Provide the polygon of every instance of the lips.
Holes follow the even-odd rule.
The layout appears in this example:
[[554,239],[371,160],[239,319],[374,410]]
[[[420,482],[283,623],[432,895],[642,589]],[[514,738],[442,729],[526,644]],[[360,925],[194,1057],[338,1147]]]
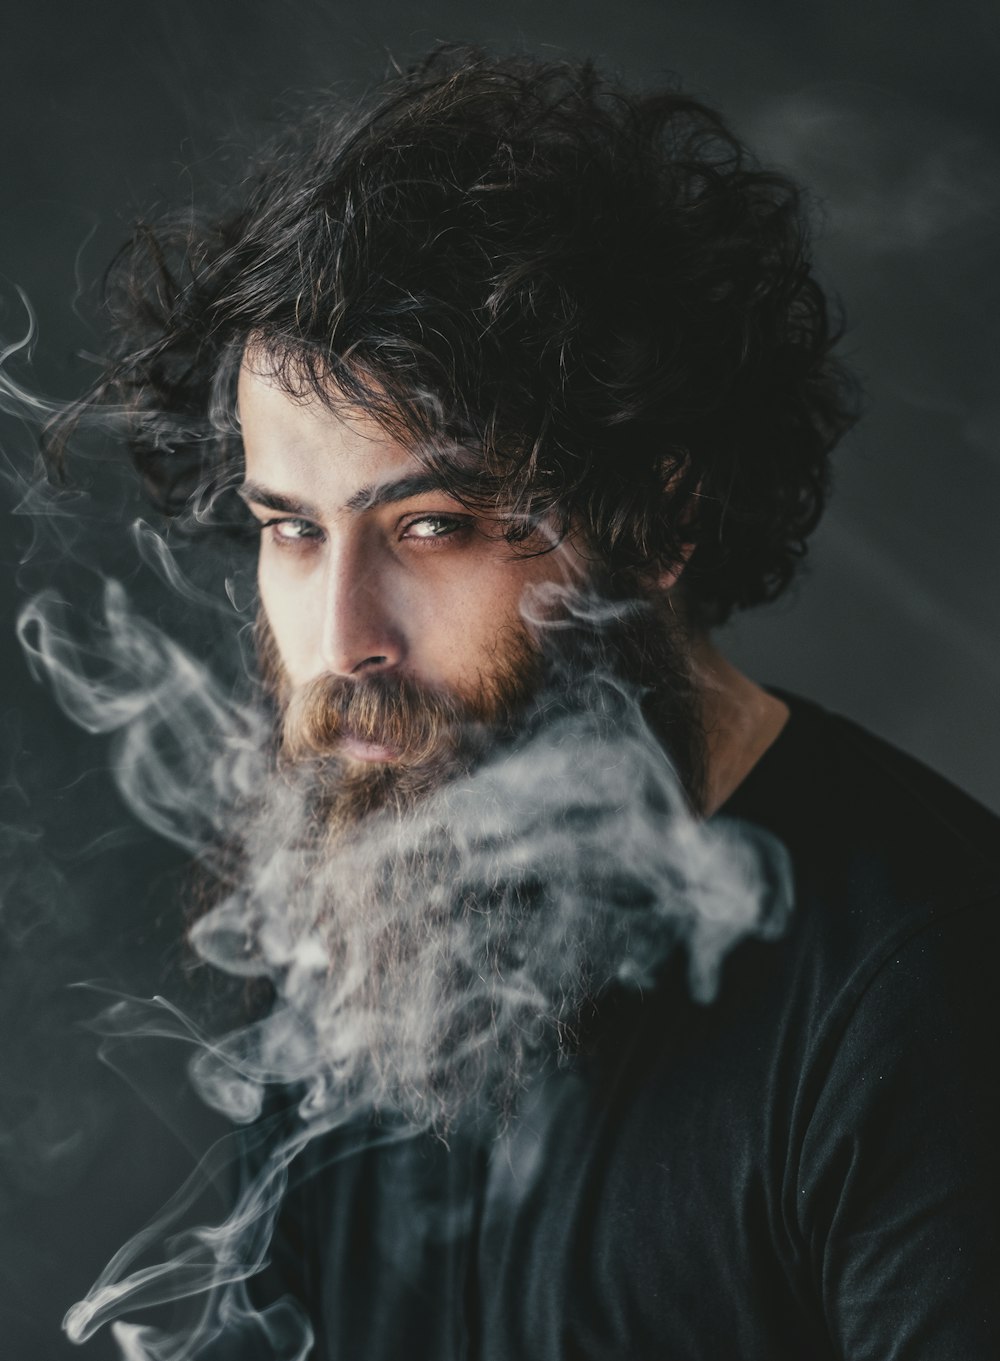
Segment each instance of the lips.
[[342,755],[354,760],[369,762],[389,762],[397,760],[399,753],[390,747],[369,742],[345,734],[340,740],[340,748]]

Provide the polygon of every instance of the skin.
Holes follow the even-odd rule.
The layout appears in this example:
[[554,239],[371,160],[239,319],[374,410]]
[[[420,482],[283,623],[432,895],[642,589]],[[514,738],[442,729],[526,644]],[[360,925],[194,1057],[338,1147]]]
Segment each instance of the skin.
[[[494,522],[475,516],[446,492],[417,481],[423,471],[416,458],[362,413],[335,413],[315,399],[295,399],[270,380],[262,364],[245,362],[239,378],[238,401],[247,472],[241,494],[262,528],[258,572],[260,597],[290,683],[295,687],[326,673],[354,679],[396,670],[429,685],[470,696],[493,669],[506,632],[520,626],[524,592],[544,582],[570,583],[585,571],[584,560],[571,541],[542,556],[526,557],[506,543]],[[776,737],[787,717],[786,707],[728,664],[705,638],[697,641],[693,659],[701,687],[708,752],[708,812],[719,806]],[[345,753],[361,761],[391,760],[393,753],[355,741]]]

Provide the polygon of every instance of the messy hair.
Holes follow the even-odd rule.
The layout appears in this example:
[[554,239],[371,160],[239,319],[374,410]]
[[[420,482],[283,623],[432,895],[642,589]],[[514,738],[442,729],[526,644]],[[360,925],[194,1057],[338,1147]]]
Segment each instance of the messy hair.
[[832,352],[841,330],[811,269],[806,218],[796,185],[753,159],[716,112],[678,89],[630,94],[586,63],[549,62],[443,46],[351,108],[326,98],[294,117],[220,209],[138,227],[108,274],[115,349],[90,403],[112,403],[130,413],[129,447],[157,504],[172,513],[240,460],[238,428],[231,421],[236,371],[249,343],[289,393],[365,411],[424,462],[469,506],[502,513],[509,538],[525,542],[539,518],[592,544],[610,570],[650,580],[687,562],[682,582],[693,616],[705,624],[777,595],[789,584],[825,502],[830,451],[855,417],[853,385]]

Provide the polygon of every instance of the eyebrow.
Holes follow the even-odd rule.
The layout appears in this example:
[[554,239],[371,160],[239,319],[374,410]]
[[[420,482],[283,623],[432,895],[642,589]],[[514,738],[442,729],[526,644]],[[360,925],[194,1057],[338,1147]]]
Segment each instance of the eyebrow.
[[[371,510],[429,492],[438,491],[452,495],[439,475],[431,473],[418,473],[396,479],[364,486],[350,496],[343,506],[344,510],[357,513]],[[237,490],[244,502],[252,502],[280,512],[313,520],[321,520],[322,514],[314,504],[273,491],[249,478]]]
[[349,498],[344,508],[351,511],[366,511],[397,502],[429,492],[448,492],[444,482],[439,474],[423,472],[376,484],[362,487]]

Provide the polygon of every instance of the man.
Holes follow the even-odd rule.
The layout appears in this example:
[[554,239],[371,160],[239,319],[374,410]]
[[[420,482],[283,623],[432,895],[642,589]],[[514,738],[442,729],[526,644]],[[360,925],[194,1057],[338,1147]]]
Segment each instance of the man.
[[[314,1357],[943,1359],[998,1356],[996,1011],[991,999],[1000,877],[997,821],[941,780],[845,721],[754,684],[714,650],[708,629],[787,586],[823,507],[829,454],[854,414],[793,186],[752,161],[715,114],[680,93],[629,96],[582,67],[445,50],[388,84],[348,119],[321,108],[275,149],[226,215],[138,236],[116,275],[120,348],[101,393],[134,411],[133,449],[155,495],[174,510],[233,471],[260,533],[261,659],[282,723],[277,792],[246,816],[227,906],[194,928],[204,954],[233,968],[233,900],[248,922],[280,880],[283,914],[254,945],[280,995],[285,1054],[303,1052],[290,1018],[310,1014],[312,1046],[347,1097],[296,1157],[262,1298],[293,1296],[310,1322],[299,1332],[273,1303],[263,1330],[277,1354],[311,1333]],[[628,987],[629,940],[647,937],[654,876],[633,871],[627,826],[608,818],[628,793],[590,805],[560,804],[558,873],[546,873],[547,841],[523,875],[509,856],[499,877],[463,850],[485,824],[495,845],[532,843],[506,805],[573,778],[571,750],[585,789],[621,766],[638,791],[636,817],[677,849],[729,820],[777,838],[791,859],[794,906],[778,940],[763,871],[741,883],[754,912],[723,918],[750,933],[692,998],[679,951],[658,940]],[[601,760],[564,741],[563,719],[597,731]],[[700,947],[676,911],[669,928],[694,960]],[[672,758],[686,796],[666,792],[662,751]],[[525,751],[539,774],[505,785]],[[309,1062],[279,1072],[304,1084]]]

